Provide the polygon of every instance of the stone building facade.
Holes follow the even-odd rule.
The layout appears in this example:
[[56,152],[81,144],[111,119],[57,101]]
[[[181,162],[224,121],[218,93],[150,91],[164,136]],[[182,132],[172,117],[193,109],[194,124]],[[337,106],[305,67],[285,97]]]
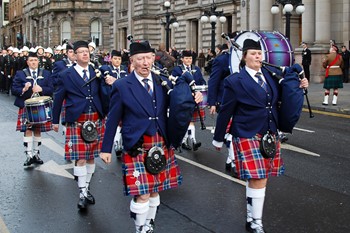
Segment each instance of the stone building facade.
[[[7,43],[16,46],[16,37],[19,31],[23,36],[23,43],[28,42],[46,47],[61,44],[64,39],[75,41],[79,39],[98,42],[100,50],[107,50],[128,48],[129,44],[127,37],[130,33],[137,40],[149,40],[153,47],[157,48],[160,43],[165,43],[166,35],[166,14],[167,10],[164,6],[164,0],[79,0],[10,0],[10,9],[16,9],[16,14],[10,19],[9,24],[1,28],[2,35],[6,35],[9,39]],[[218,11],[222,11],[227,21],[221,24],[218,20],[215,27],[215,44],[223,44],[226,40],[221,37],[221,33],[261,30],[269,32],[277,31],[285,33],[286,19],[282,12],[282,5],[280,4],[280,13],[276,15],[271,15],[271,6],[279,0],[172,0],[169,10],[171,20],[176,18],[179,25],[178,29],[170,27],[170,46],[174,46],[179,50],[193,48],[196,52],[201,49],[205,51],[210,48],[212,27],[210,23],[202,23],[200,19],[204,12],[209,10],[214,2]],[[346,0],[302,0],[306,11],[300,16],[293,11],[290,20],[291,31],[289,40],[292,47],[296,63],[301,61],[301,49],[299,45],[303,41],[307,41],[313,54],[313,60],[311,70],[314,82],[320,82],[325,71],[321,68],[322,59],[328,51],[330,40],[334,40],[339,45],[346,44],[349,49],[350,31],[350,2]]]

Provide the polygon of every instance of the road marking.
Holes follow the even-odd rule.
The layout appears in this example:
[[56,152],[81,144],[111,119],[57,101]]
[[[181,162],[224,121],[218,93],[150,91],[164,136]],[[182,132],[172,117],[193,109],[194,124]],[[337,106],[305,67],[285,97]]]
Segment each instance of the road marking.
[[[350,119],[350,115],[346,114],[336,113],[324,111],[316,110],[312,110],[313,113],[316,113],[324,115],[334,116],[339,117],[346,118]],[[308,112],[308,109],[304,109],[303,107],[303,111],[306,112]]]
[[51,160],[48,161],[44,163],[44,164],[37,167],[34,169],[36,170],[52,174],[64,177],[71,179],[74,179],[74,176],[65,169],[72,168],[73,168],[74,164],[73,163],[68,165],[58,165],[55,161]]
[[10,232],[6,226],[6,225],[1,216],[0,217],[0,232],[3,233],[10,233]]
[[[64,177],[71,179],[74,179],[74,176],[70,173],[65,170],[67,169],[71,169],[74,167],[74,163],[72,163],[61,165],[57,164],[54,160],[49,160],[42,165],[35,168],[35,170],[36,170],[56,175]],[[64,148],[60,145],[50,138],[42,138],[42,144],[46,147],[54,152],[55,152],[61,156],[64,156]]]
[[300,131],[311,133],[315,133],[315,131],[305,129],[294,127],[293,129]]
[[42,145],[46,146],[49,149],[55,152],[61,156],[63,157],[65,152],[63,147],[55,142],[55,141],[50,138],[42,138]]
[[201,164],[193,161],[189,159],[183,157],[179,155],[176,155],[176,159],[177,158],[185,162],[212,173],[234,182],[240,184],[244,186],[246,186],[246,182],[233,177],[229,175],[223,173],[211,168]]
[[317,154],[313,152],[297,147],[293,146],[289,144],[283,143],[281,143],[281,148],[293,151],[300,153],[301,153],[317,157],[320,157],[320,154]]

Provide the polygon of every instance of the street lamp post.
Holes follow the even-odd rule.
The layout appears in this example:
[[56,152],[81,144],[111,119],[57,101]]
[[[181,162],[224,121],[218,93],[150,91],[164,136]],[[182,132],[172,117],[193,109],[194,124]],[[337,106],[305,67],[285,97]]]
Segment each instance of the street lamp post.
[[305,9],[304,4],[302,4],[302,0],[276,0],[276,3],[272,5],[271,9],[271,13],[274,14],[278,14],[279,12],[279,4],[283,5],[283,13],[285,14],[286,18],[286,29],[285,33],[286,37],[290,39],[290,20],[294,6],[296,7],[295,10],[296,13],[301,15],[302,14],[304,13]]
[[179,25],[176,18],[170,18],[171,14],[169,11],[171,5],[170,1],[165,1],[164,3],[164,7],[166,8],[165,18],[166,16],[166,23],[165,27],[166,33],[166,51],[169,52],[170,42],[170,25],[175,28],[179,27]]
[[215,33],[217,20],[219,17],[219,21],[222,23],[224,23],[226,22],[226,18],[224,15],[223,11],[216,11],[217,6],[216,5],[214,1],[214,0],[213,1],[212,5],[211,3],[210,11],[204,11],[204,13],[201,17],[201,19],[200,19],[202,23],[206,23],[206,22],[210,21],[211,27],[211,50],[214,51],[215,49]]

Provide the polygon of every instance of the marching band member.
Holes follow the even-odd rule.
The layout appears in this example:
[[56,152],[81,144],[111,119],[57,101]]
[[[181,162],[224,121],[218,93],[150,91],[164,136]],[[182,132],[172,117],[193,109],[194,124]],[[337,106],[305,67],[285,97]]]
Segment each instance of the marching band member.
[[[121,65],[122,59],[122,55],[120,51],[112,50],[111,53],[111,64],[109,65],[102,65],[100,68],[101,73],[103,74],[104,78],[101,83],[102,87],[101,89],[102,95],[104,100],[109,100],[107,101],[103,101],[103,108],[105,113],[107,114],[109,110],[109,102],[112,84],[118,79],[126,77],[128,74],[128,69],[125,65]],[[117,157],[120,157],[122,153],[121,132],[121,127],[119,126],[118,125],[114,140],[115,144],[114,148],[115,148],[116,153]]]
[[43,164],[43,162],[39,156],[39,148],[41,144],[41,132],[46,132],[52,129],[51,121],[41,124],[30,124],[28,121],[25,106],[25,100],[30,99],[34,92],[44,96],[51,96],[53,92],[53,85],[50,76],[50,72],[44,69],[38,68],[39,61],[36,53],[29,53],[27,60],[28,68],[18,71],[15,76],[13,81],[12,92],[16,97],[15,106],[19,107],[17,126],[16,130],[24,133],[23,143],[24,143],[26,159],[23,166],[29,166],[34,163],[37,164]]
[[[169,103],[169,97],[166,89],[162,87],[155,74],[151,73],[152,64],[154,63],[154,52],[147,41],[141,42],[134,42],[130,44],[130,61],[133,65],[134,71],[125,78],[114,82],[112,89],[110,111],[108,115],[106,126],[106,130],[100,156],[103,161],[108,164],[111,162],[111,153],[113,145],[113,139],[119,122],[122,122],[122,132],[123,144],[125,153],[122,156],[123,179],[124,183],[124,194],[134,196],[130,204],[131,216],[134,220],[136,232],[153,232],[154,222],[160,200],[159,192],[168,189],[177,187],[182,183],[182,178],[174,153],[174,148],[167,145],[167,134],[166,121]],[[165,167],[160,168],[149,159],[157,157],[164,161]],[[195,98],[197,103],[201,101],[201,93],[196,93]]]
[[[263,207],[264,203],[267,180],[269,176],[278,176],[284,174],[284,167],[283,162],[280,156],[280,144],[277,131],[278,127],[278,103],[281,94],[278,81],[273,78],[266,68],[261,67],[261,63],[263,55],[260,43],[250,39],[246,39],[243,44],[242,68],[239,73],[232,74],[224,80],[224,94],[222,100],[221,108],[218,115],[213,144],[217,149],[221,148],[223,143],[227,125],[232,117],[232,124],[230,132],[233,136],[234,146],[239,179],[248,180],[246,189],[247,211],[246,230],[255,233],[265,233],[262,221]],[[309,82],[305,78],[300,81],[300,88],[306,88]],[[266,155],[269,151],[273,151],[270,157]],[[267,138],[273,139],[269,141],[263,140]],[[277,74],[282,72],[276,70]]]
[[[212,71],[209,78],[208,83],[208,104],[210,107],[210,111],[209,109],[211,115],[215,115],[219,111],[219,107],[222,101],[223,92],[224,86],[224,79],[230,75],[230,67],[229,63],[230,59],[229,46],[227,41],[227,44],[223,44],[220,49],[222,49],[219,55],[213,60],[212,67]],[[225,137],[226,141],[226,145],[228,149],[228,154],[225,165],[225,169],[229,172],[232,172],[233,177],[237,177],[237,173],[235,163],[235,159],[233,149],[232,140],[232,136],[228,132]]]
[[97,75],[94,69],[89,65],[90,55],[88,48],[88,43],[84,41],[76,41],[73,45],[77,63],[73,66],[58,74],[58,79],[57,89],[54,94],[53,115],[53,128],[57,133],[59,129],[59,118],[63,101],[66,100],[66,114],[65,120],[66,124],[65,145],[65,160],[75,160],[74,174],[77,178],[79,190],[79,201],[77,206],[81,210],[85,210],[88,204],[95,204],[95,199],[90,191],[90,184],[92,176],[95,170],[95,163],[94,158],[98,156],[99,154],[104,132],[104,117],[100,95],[100,79],[96,79],[90,83],[88,81]]
[[[182,59],[181,57],[182,64],[178,66],[175,67],[172,72],[172,76],[177,77],[177,76],[181,76],[184,72],[189,72],[192,76],[194,80],[196,85],[206,85],[206,81],[204,80],[203,76],[199,67],[192,64],[193,59],[193,55],[191,50],[186,50],[182,51]],[[195,124],[193,123],[200,121],[200,118],[205,119],[205,112],[204,107],[202,107],[198,106],[199,110],[199,114],[196,108],[195,110],[192,119],[185,136],[184,135],[183,141],[181,146],[183,149],[190,150],[193,148],[194,152],[195,151],[201,146],[201,142],[197,142],[196,140],[195,133]],[[188,145],[188,139],[189,137],[192,141],[192,145]]]

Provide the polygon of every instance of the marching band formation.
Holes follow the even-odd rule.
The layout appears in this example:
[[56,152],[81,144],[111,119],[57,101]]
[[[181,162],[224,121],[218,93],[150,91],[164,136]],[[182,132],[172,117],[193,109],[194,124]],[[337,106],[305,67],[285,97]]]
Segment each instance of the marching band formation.
[[[218,114],[213,139],[213,145],[218,151],[225,142],[228,149],[227,167],[235,177],[247,181],[246,194],[247,207],[246,230],[250,232],[265,232],[262,221],[263,207],[268,176],[280,176],[285,171],[280,152],[280,141],[279,130],[287,132],[296,122],[288,118],[288,115],[298,116],[301,110],[300,99],[304,95],[303,91],[308,85],[307,79],[302,79],[302,69],[296,64],[278,69],[272,64],[267,63],[261,41],[246,38],[238,46],[234,39],[238,35],[229,35],[223,50],[212,62],[211,73],[207,84],[199,67],[194,64],[192,50],[183,50],[179,64],[169,69],[161,64],[156,52],[147,41],[133,41],[131,35],[129,51],[112,50],[107,60],[96,56],[96,44],[83,41],[68,42],[54,49],[39,47],[30,49],[25,46],[20,50],[11,47],[2,50],[0,58],[1,73],[0,78],[0,91],[16,96],[15,105],[19,108],[16,130],[22,132],[25,158],[24,166],[39,165],[45,163],[40,157],[41,133],[52,130],[59,132],[60,123],[65,135],[65,160],[74,162],[74,174],[79,189],[78,208],[82,211],[87,209],[89,204],[96,204],[90,185],[95,169],[95,158],[99,157],[107,164],[111,162],[113,149],[122,163],[124,194],[133,197],[130,203],[130,212],[135,224],[135,232],[154,232],[156,215],[160,204],[160,191],[178,187],[182,182],[182,176],[175,155],[175,150],[198,150],[202,144],[196,138],[196,122],[201,122],[201,129],[205,129],[205,107],[211,115]],[[295,82],[297,97],[284,104],[284,94],[289,94],[289,89],[280,86],[281,81]],[[239,50],[239,72],[232,72],[232,56],[236,56]],[[295,113],[282,114],[284,105],[295,106]]]

